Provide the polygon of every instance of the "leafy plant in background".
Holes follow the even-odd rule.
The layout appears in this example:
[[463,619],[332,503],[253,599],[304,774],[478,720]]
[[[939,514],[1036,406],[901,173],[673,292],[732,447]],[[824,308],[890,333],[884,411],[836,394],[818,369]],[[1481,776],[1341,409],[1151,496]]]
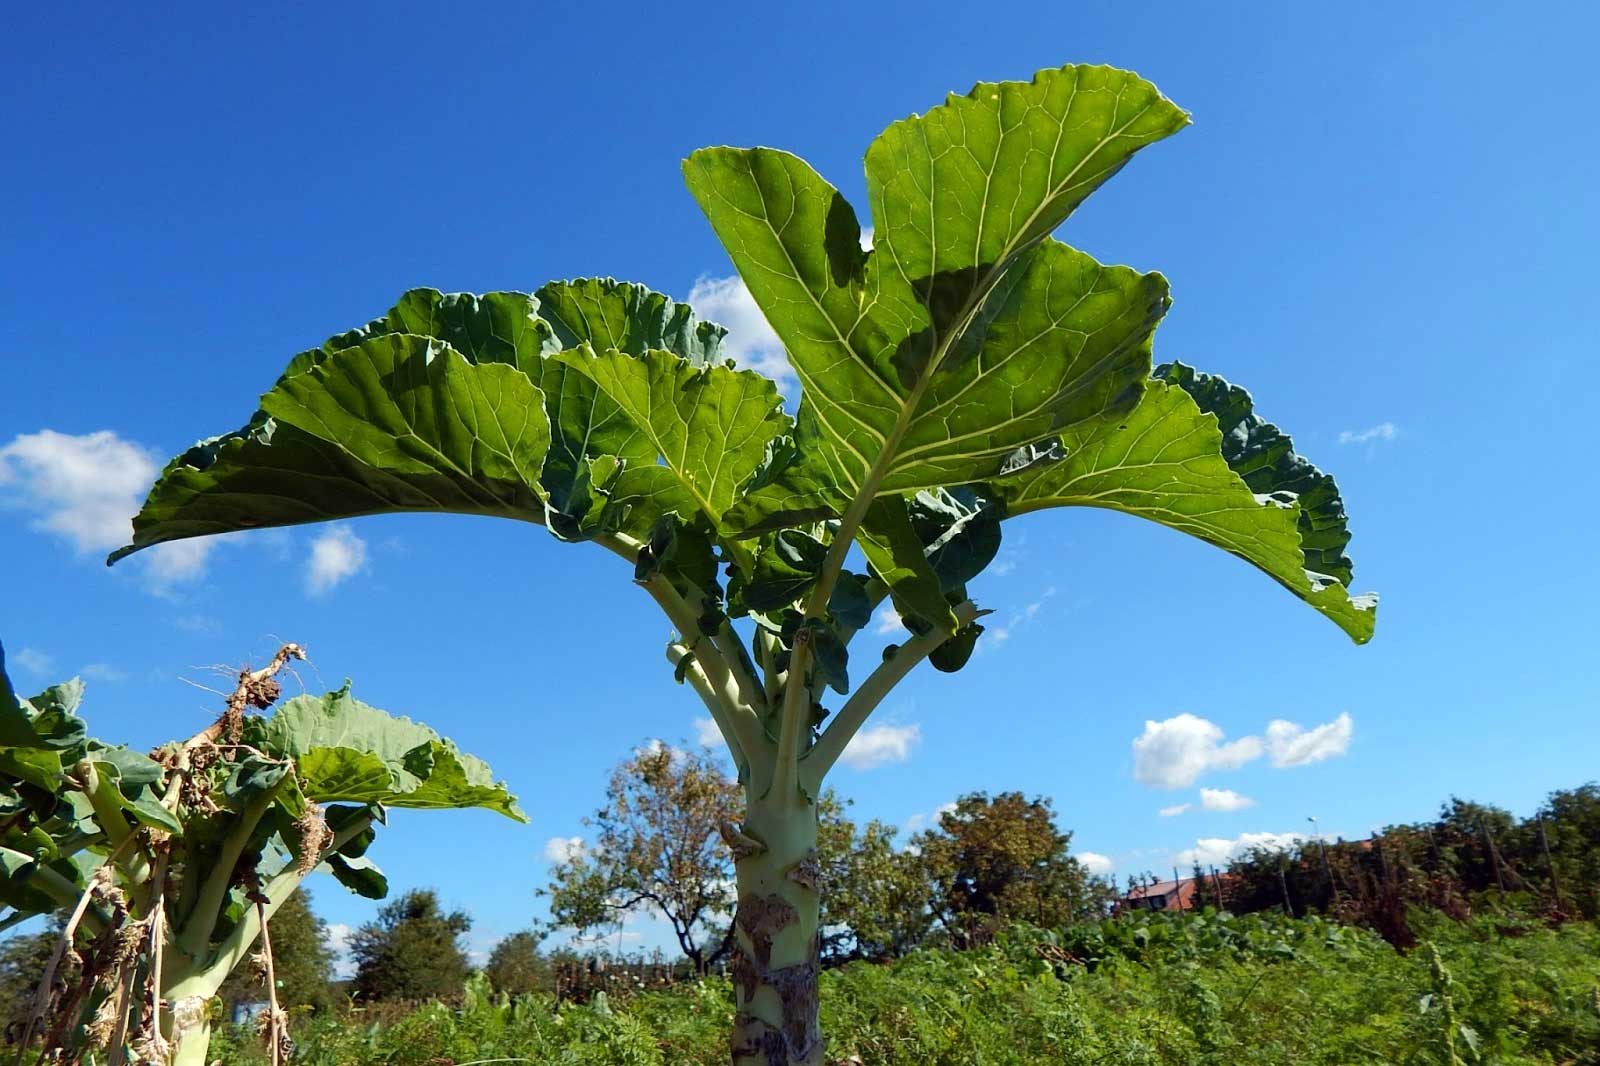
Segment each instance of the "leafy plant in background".
[[[960,670],[983,631],[967,586],[996,555],[1003,522],[1047,507],[1115,508],[1201,538],[1254,564],[1362,643],[1373,633],[1375,599],[1351,595],[1345,512],[1334,481],[1294,453],[1289,438],[1256,415],[1244,390],[1175,362],[1152,367],[1152,335],[1170,300],[1162,275],[1103,265],[1049,235],[1141,148],[1185,127],[1189,117],[1133,73],[1071,65],[1020,83],[988,83],[885,130],[865,153],[873,242],[863,250],[858,216],[837,190],[796,156],[772,149],[705,148],[684,162],[686,181],[778,337],[801,385],[796,416],[786,413],[774,382],[723,359],[723,330],[642,286],[597,279],[550,283],[533,294],[408,292],[385,316],[295,356],[244,428],[198,445],[169,464],[136,520],[132,551],[177,538],[405,510],[495,515],[541,525],[563,541],[593,543],[619,556],[678,631],[667,652],[676,676],[702,698],[728,745],[745,789],[745,821],[727,835],[737,863],[735,1062],[820,1063],[816,801],[824,778],[868,716],[916,665]],[[914,635],[874,662],[851,661],[851,641],[886,598]]]
[[273,967],[271,920],[308,874],[323,864],[348,888],[375,899],[387,893],[383,873],[364,856],[388,807],[447,808],[485,807],[525,821],[505,787],[492,781],[488,767],[427,728],[360,703],[344,688],[325,696],[288,699],[271,717],[253,714],[276,703],[281,689],[274,675],[304,653],[291,643],[262,670],[243,670],[220,718],[184,742],[166,744],[149,755],[90,738],[79,708],[84,686],[75,680],[18,700],[0,662],[0,899],[0,928],[46,913],[66,913],[26,1019],[14,1033],[19,1062],[36,1047],[55,1062],[204,1064],[219,991],[230,974],[247,962],[259,968],[269,1008],[261,1022],[275,1064],[291,1049]]

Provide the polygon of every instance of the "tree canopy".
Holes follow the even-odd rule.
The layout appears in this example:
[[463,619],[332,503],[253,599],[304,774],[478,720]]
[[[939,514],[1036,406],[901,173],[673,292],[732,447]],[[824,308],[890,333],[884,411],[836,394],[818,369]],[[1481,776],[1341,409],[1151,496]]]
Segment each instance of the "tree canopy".
[[375,921],[360,926],[350,936],[349,951],[357,967],[351,988],[358,999],[369,1001],[402,1000],[412,1001],[453,996],[460,992],[472,968],[464,942],[473,922],[464,911],[447,911],[432,889],[415,889],[382,906]]

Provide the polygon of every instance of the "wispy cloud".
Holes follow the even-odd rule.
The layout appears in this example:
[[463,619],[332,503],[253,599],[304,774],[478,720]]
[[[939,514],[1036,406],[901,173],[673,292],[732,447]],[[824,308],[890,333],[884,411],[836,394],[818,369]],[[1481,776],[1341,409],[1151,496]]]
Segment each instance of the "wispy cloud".
[[1308,729],[1289,721],[1273,720],[1266,729],[1266,744],[1273,766],[1283,768],[1303,766],[1347,753],[1353,734],[1353,721],[1348,713],[1342,713],[1333,721]]
[[1164,817],[1172,817],[1179,816],[1192,809],[1193,804],[1188,802],[1161,808],[1158,812],[1159,816]]
[[1233,790],[1202,788],[1200,792],[1202,808],[1209,811],[1230,812],[1246,809],[1255,806],[1256,801]]
[[903,725],[886,724],[864,728],[855,734],[840,756],[840,761],[856,770],[867,770],[891,763],[905,762],[921,739],[920,725],[914,723]]
[[170,618],[170,623],[173,627],[182,631],[199,635],[214,635],[221,632],[222,627],[219,619],[197,613],[190,613]]
[[1241,834],[1234,838],[1199,838],[1193,848],[1181,850],[1173,858],[1174,863],[1181,868],[1188,868],[1198,864],[1203,868],[1211,866],[1223,866],[1253,848],[1258,847],[1276,851],[1292,848],[1298,842],[1306,838],[1306,834],[1291,833],[1252,832]]
[[81,668],[79,674],[86,679],[110,682],[118,682],[126,680],[128,675],[125,671],[105,663],[91,663]]
[[367,546],[364,540],[347,527],[342,525],[329,527],[312,542],[306,575],[306,590],[312,596],[322,596],[364,568],[367,560]]
[[1387,421],[1361,430],[1347,430],[1340,433],[1337,440],[1340,445],[1357,445],[1373,443],[1380,441],[1386,442],[1395,440],[1399,433],[1398,427],[1392,422]]
[[[48,429],[21,435],[0,449],[0,499],[38,515],[32,527],[68,541],[81,554],[96,554],[125,545],[132,540],[132,519],[160,468],[153,453],[107,429],[75,436]],[[197,538],[159,545],[144,553],[146,578],[152,591],[163,592],[175,584],[193,580],[204,574],[206,559],[219,538]]]
[[31,647],[22,647],[9,656],[11,664],[32,675],[38,676],[49,675],[54,669],[54,660],[52,656]]
[[1056,588],[1049,585],[1037,599],[1013,611],[1003,625],[992,624],[988,626],[980,639],[979,650],[996,649],[1006,643],[1015,632],[1026,627],[1034,621],[1047,602],[1055,596]]

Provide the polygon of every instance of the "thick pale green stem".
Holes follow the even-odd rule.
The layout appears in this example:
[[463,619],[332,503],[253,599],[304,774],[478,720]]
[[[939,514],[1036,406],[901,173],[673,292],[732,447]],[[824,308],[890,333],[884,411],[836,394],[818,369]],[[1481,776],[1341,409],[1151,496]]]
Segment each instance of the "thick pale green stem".
[[742,836],[749,840],[736,848],[737,904],[732,972],[736,1008],[730,1055],[734,1066],[819,1066],[824,1060],[818,1017],[819,919],[816,807],[797,791],[775,792],[750,799]]
[[[812,795],[816,795],[823,779],[870,714],[907,674],[949,639],[951,635],[935,630],[904,643],[862,683],[800,762],[800,784]],[[982,614],[971,601],[963,601],[954,611],[959,625],[966,626]]]
[[184,926],[178,937],[178,945],[185,954],[195,958],[201,957],[213,931],[232,883],[235,868],[257,825],[275,800],[281,784],[266,790],[247,803],[227,835],[197,898],[193,912],[183,917]]
[[163,1018],[163,1034],[171,1049],[169,1066],[207,1066],[211,1024],[202,1005],[196,1010],[192,1005],[187,1005],[182,1019]]

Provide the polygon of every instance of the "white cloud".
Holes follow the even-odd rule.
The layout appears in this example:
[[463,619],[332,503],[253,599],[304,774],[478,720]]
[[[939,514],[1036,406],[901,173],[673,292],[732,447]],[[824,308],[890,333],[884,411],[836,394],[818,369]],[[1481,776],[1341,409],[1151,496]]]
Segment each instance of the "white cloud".
[[873,632],[878,635],[884,635],[907,632],[898,611],[891,605],[885,605],[879,609],[875,616],[875,624]]
[[1193,803],[1184,803],[1162,808],[1158,811],[1159,816],[1164,817],[1172,817],[1181,815],[1192,809]]
[[313,541],[306,578],[306,587],[309,595],[320,596],[363,569],[367,558],[367,543],[346,526],[331,526]]
[[[9,488],[10,501],[40,515],[33,528],[68,539],[79,553],[98,553],[128,544],[132,537],[132,519],[161,467],[150,451],[107,430],[80,435],[63,434],[49,429],[19,436],[0,449],[0,487]],[[163,544],[145,553],[145,573],[156,590],[201,576],[216,538],[201,538]]]
[[1203,838],[1196,840],[1196,847],[1179,851],[1172,860],[1181,868],[1189,868],[1197,863],[1203,868],[1213,866],[1221,867],[1254,847],[1260,847],[1272,850],[1286,850],[1305,838],[1305,834],[1287,833],[1255,832],[1242,834],[1232,839],[1218,838]]
[[159,544],[146,551],[146,573],[154,584],[159,587],[191,581],[204,575],[209,552],[220,542],[233,536],[229,534],[203,538],[193,538]]
[[1285,768],[1302,766],[1345,754],[1349,747],[1353,733],[1353,722],[1349,713],[1341,713],[1334,721],[1320,725],[1308,730],[1298,724],[1283,720],[1274,720],[1267,726],[1266,743],[1273,767]]
[[[777,381],[783,391],[794,381],[794,373],[781,343],[740,276],[718,277],[703,275],[695,281],[687,298],[699,318],[715,322],[729,329],[723,344],[724,351],[741,365],[758,371]],[[871,250],[874,231],[869,226],[861,232],[860,243],[863,250]]]
[[1135,779],[1150,787],[1172,789],[1188,787],[1208,771],[1236,768],[1261,756],[1263,748],[1260,738],[1251,736],[1225,743],[1223,729],[1211,722],[1187,712],[1159,722],[1147,720],[1143,734],[1133,741]]
[[1365,444],[1377,441],[1393,441],[1399,434],[1398,427],[1392,422],[1387,421],[1362,430],[1347,430],[1340,433],[1338,439],[1339,445]]
[[674,765],[681,765],[690,757],[690,753],[674,745],[668,744],[660,738],[650,738],[644,744],[637,746],[633,749],[633,754],[636,758],[647,755],[653,755],[665,751],[670,753],[671,760]]
[[107,430],[77,436],[46,430],[19,436],[0,450],[0,485],[15,486],[23,504],[42,514],[35,527],[67,538],[81,553],[96,552],[128,544],[132,533],[131,518],[159,470],[156,459],[144,449]]
[[1078,852],[1075,856],[1090,874],[1097,876],[1106,876],[1112,873],[1115,865],[1111,857],[1091,851]]
[[908,818],[904,826],[905,831],[908,835],[917,833],[926,828],[938,828],[942,815],[957,810],[957,804],[952,802],[940,805],[932,814],[922,813],[917,813]]
[[126,672],[108,664],[102,663],[91,663],[83,667],[79,672],[82,677],[92,680],[115,682],[126,680],[128,676]]
[[1257,802],[1232,790],[1220,789],[1202,788],[1200,792],[1202,807],[1207,810],[1225,812],[1231,812],[1245,809],[1253,806]]
[[13,664],[33,675],[46,675],[51,673],[54,668],[54,661],[53,657],[38,650],[30,647],[23,647],[17,651],[10,657]]
[[582,856],[585,851],[584,841],[580,835],[571,837],[552,837],[546,842],[543,853],[547,862],[553,863],[566,863]]
[[723,744],[723,739],[715,720],[709,717],[695,718],[692,724],[694,730],[696,742],[702,746],[715,747]]
[[904,762],[921,739],[920,724],[899,725],[888,724],[865,728],[855,734],[840,756],[841,761],[852,768],[860,770],[870,769],[893,762]]
[[741,365],[759,371],[783,385],[793,379],[793,371],[788,362],[781,342],[768,323],[742,279],[736,275],[722,278],[702,276],[695,283],[688,296],[688,302],[693,306],[698,317],[723,325],[729,332],[723,343],[724,351]]
[[333,955],[333,971],[336,979],[349,979],[355,975],[357,966],[349,951],[349,942],[353,932],[352,927],[344,923],[329,923],[326,928],[329,947]]

